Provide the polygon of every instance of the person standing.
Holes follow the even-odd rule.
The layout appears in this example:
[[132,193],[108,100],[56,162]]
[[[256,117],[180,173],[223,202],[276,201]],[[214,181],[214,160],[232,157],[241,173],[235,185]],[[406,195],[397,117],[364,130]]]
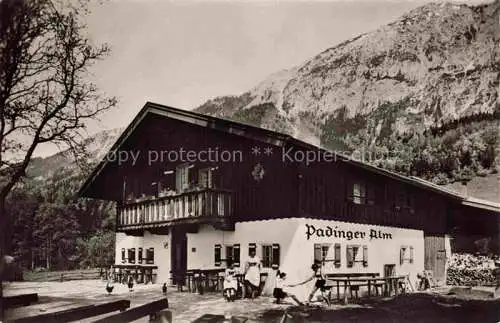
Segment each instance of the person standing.
[[259,257],[256,254],[255,250],[250,250],[250,254],[245,266],[245,274],[244,278],[245,282],[245,286],[250,290],[250,298],[256,297],[259,290],[260,285],[260,281],[261,261]]

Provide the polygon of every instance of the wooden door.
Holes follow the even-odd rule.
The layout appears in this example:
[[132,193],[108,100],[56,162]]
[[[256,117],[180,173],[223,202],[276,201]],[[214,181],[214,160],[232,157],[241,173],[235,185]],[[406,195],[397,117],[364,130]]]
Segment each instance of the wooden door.
[[172,228],[172,239],[171,260],[171,264],[173,279],[174,284],[184,284],[184,279],[187,268],[187,238],[186,231],[179,228]]
[[425,259],[424,266],[425,270],[429,270],[432,271],[434,280],[439,284],[444,282],[446,275],[445,271],[446,261],[445,239],[444,235],[435,235],[431,236],[424,236],[425,246]]

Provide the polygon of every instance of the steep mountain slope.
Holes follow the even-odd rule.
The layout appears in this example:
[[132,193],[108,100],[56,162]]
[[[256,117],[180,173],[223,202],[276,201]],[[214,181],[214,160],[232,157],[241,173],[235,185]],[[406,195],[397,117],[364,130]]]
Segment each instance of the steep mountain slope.
[[[66,173],[72,175],[79,173],[79,171],[73,157],[69,151],[64,151],[51,156],[43,158],[39,157],[32,160],[27,171],[28,177],[37,180],[42,180],[53,177],[57,173]],[[87,150],[87,152],[92,159],[88,163],[94,164],[101,160],[115,142],[120,134],[123,132],[124,128],[118,128],[114,129],[102,131],[85,139],[83,143]]]
[[[195,111],[288,133],[312,143],[349,152],[360,148],[369,153],[382,153],[383,160],[365,160],[386,168],[431,179],[441,184],[489,173],[500,163],[498,143],[500,55],[499,1],[489,4],[474,6],[450,4],[429,4],[411,11],[396,21],[369,33],[353,38],[324,51],[300,66],[277,72],[242,95],[218,97],[198,107]],[[35,180],[76,176],[80,173],[67,151],[50,157],[33,159],[27,174]],[[124,129],[112,129],[88,138],[85,143],[93,159],[90,163],[99,161]]]
[[355,37],[325,51],[296,68],[274,74],[253,89],[239,96],[219,97],[200,106],[197,111],[255,124],[272,129],[284,131],[316,144],[329,145],[324,135],[332,120],[341,119],[341,123],[361,115],[361,123],[346,129],[338,129],[336,135],[343,138],[364,129],[372,141],[381,140],[391,132],[423,131],[428,128],[477,113],[491,114],[500,103],[498,95],[500,62],[498,6],[497,2],[486,5],[474,6],[450,4],[429,4],[411,11],[396,21],[373,32]]

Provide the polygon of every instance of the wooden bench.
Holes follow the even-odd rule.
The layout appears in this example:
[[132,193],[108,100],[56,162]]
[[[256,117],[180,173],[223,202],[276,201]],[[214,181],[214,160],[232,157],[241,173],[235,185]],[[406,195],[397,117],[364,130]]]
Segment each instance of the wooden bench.
[[161,322],[167,321],[168,322],[172,322],[172,316],[170,311],[164,309],[168,308],[168,298],[164,298],[159,300],[136,307],[133,308],[121,313],[113,315],[95,321],[92,323],[113,323],[128,322],[132,322],[144,317],[149,316],[152,322],[156,321]]
[[38,302],[38,294],[36,293],[32,293],[28,294],[24,294],[11,296],[7,296],[3,297],[3,300],[4,308],[13,308],[19,306],[27,306],[31,304],[31,303],[35,303]]
[[99,304],[95,304],[73,307],[72,306],[71,302],[66,302],[62,301],[53,303],[54,308],[58,308],[71,307],[64,310],[60,310],[42,314],[39,314],[41,309],[31,309],[36,315],[25,315],[30,312],[30,306],[16,309],[7,317],[7,321],[10,322],[23,323],[68,322],[76,321],[101,315],[116,311],[123,311],[130,307],[130,300],[118,300]]

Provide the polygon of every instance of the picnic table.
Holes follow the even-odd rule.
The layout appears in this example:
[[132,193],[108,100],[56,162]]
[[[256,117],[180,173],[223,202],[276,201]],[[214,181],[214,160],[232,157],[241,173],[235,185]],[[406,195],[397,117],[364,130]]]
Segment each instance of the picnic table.
[[347,299],[348,291],[351,295],[351,299],[353,297],[352,293],[354,290],[357,298],[358,298],[359,287],[366,286],[368,290],[368,297],[371,297],[372,288],[375,288],[377,296],[379,295],[378,288],[382,289],[380,295],[389,296],[394,292],[396,296],[398,295],[400,283],[405,281],[407,277],[402,275],[400,276],[378,277],[349,277],[347,274],[346,277],[327,277],[326,282],[326,288],[331,288],[336,287],[337,294],[337,298],[340,302],[340,288],[344,286],[344,291],[343,295],[344,299],[344,303],[347,303]]

